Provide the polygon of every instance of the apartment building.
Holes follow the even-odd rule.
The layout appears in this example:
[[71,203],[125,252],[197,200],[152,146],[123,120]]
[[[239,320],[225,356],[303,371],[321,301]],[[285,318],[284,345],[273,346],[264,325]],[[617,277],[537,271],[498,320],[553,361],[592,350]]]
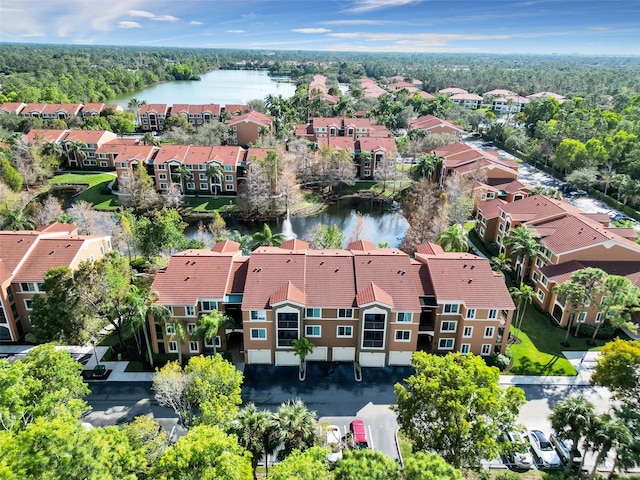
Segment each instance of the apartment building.
[[[191,250],[174,255],[165,269],[158,274],[151,288],[159,294],[159,303],[168,307],[174,316],[163,326],[150,319],[154,351],[164,353],[198,354],[216,345],[222,349],[240,347],[246,362],[282,365],[297,365],[300,359],[294,355],[292,341],[306,336],[316,346],[307,360],[359,362],[363,366],[408,365],[412,354],[420,344],[432,352],[461,351],[489,355],[503,351],[514,307],[503,281],[491,271],[488,261],[470,254],[445,254],[437,245],[426,245],[413,259],[397,249],[376,247],[373,243],[362,240],[350,243],[346,249],[312,250],[306,241],[288,240],[279,247],[260,247],[249,256],[242,256],[238,243],[227,241],[216,244],[212,250]],[[235,325],[223,331],[207,346],[195,334],[198,315],[214,309],[221,311],[233,318]],[[176,340],[175,322],[180,322],[188,335],[184,342]]]
[[29,317],[32,307],[33,296],[47,293],[43,289],[44,275],[49,268],[63,266],[75,269],[83,262],[99,260],[111,249],[110,236],[81,236],[74,225],[56,223],[31,231],[0,231],[0,340],[5,341],[18,341],[30,330]]
[[232,139],[230,143],[234,145],[248,146],[257,143],[263,136],[275,133],[274,121],[274,117],[256,111],[252,111],[238,115],[232,117],[224,122],[229,125],[231,129]]
[[138,111],[139,125],[143,131],[162,131],[164,128],[164,124],[169,113],[169,106],[166,104],[143,104]]
[[422,130],[428,134],[444,134],[449,135],[456,140],[461,138],[465,132],[463,129],[446,120],[443,120],[431,115],[425,115],[409,121],[409,128]]

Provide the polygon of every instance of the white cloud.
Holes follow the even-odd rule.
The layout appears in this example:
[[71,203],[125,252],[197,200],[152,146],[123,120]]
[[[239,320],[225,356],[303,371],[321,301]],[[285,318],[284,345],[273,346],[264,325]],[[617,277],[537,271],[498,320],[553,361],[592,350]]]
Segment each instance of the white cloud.
[[408,5],[421,2],[424,0],[355,0],[353,7],[345,9],[346,12],[356,13],[365,12],[386,8],[390,8]]
[[331,32],[331,30],[323,28],[301,28],[299,29],[293,29],[292,31],[294,32],[306,34],[319,34]]
[[391,23],[386,21],[380,20],[366,20],[363,19],[359,20],[344,20],[324,21],[318,23],[325,25],[381,25]]
[[134,28],[141,28],[141,26],[138,22],[128,21],[119,21],[118,24],[119,28],[129,29]]
[[236,34],[246,33],[245,32],[245,30],[226,30],[225,33]]
[[379,32],[375,33],[365,32],[351,32],[349,33],[331,33],[327,35],[331,37],[355,39],[360,39],[367,42],[393,42],[397,45],[411,43],[423,45],[439,46],[446,45],[452,42],[461,41],[509,40],[513,35],[497,34],[445,34],[429,33],[407,34],[390,32],[390,33]]
[[203,25],[203,22],[196,21],[192,21],[188,24],[193,25]]
[[130,16],[137,17],[141,17],[150,19],[156,21],[167,21],[174,22],[178,20],[178,18],[174,16],[168,15],[157,15],[151,12],[146,11],[142,10],[129,10],[128,12]]

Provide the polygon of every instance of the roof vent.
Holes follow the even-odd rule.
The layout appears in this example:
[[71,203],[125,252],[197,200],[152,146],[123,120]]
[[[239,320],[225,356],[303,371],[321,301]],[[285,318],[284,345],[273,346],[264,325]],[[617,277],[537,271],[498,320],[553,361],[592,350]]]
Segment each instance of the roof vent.
[[49,255],[51,255],[55,254],[55,251],[53,250],[49,252]]
[[320,265],[324,265],[324,261],[322,261],[321,260]]
[[336,273],[341,269],[337,268],[336,268],[334,272],[335,273]]
[[475,265],[471,265],[470,268],[470,269],[474,269],[475,267]]
[[187,276],[184,281],[186,281],[190,280],[191,277],[189,276]]
[[472,283],[472,279],[469,279],[467,283],[470,284]]
[[67,248],[71,247],[71,244],[68,244],[64,247]]

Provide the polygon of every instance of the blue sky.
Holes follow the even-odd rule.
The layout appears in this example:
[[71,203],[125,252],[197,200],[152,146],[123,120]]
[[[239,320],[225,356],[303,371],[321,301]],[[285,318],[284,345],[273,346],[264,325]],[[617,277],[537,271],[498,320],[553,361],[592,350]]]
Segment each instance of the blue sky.
[[0,42],[195,47],[288,50],[316,50],[386,52],[425,52],[607,54],[638,55],[640,51],[640,0],[320,0],[46,0],[0,0]]

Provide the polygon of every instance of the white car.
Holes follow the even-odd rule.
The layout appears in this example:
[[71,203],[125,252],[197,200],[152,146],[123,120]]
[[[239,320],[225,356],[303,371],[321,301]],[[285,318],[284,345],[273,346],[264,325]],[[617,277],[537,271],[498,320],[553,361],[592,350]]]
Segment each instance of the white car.
[[331,463],[335,463],[342,458],[342,443],[341,432],[338,426],[334,425],[329,425],[324,428],[324,436],[326,447],[331,451],[327,456],[327,461]]
[[[568,463],[571,453],[573,442],[567,439],[561,441],[556,435],[552,434],[548,437],[550,441],[557,451],[563,462]],[[583,459],[579,452],[577,455],[573,457],[573,464],[576,468],[581,466]]]
[[540,468],[547,469],[562,468],[563,463],[555,449],[545,434],[539,430],[532,430],[528,432],[529,442],[534,455],[538,462]]
[[528,449],[528,444],[523,435],[519,432],[512,431],[514,432],[506,432],[505,439],[511,445],[508,445],[506,456],[511,466],[516,469],[528,470],[532,467],[533,461],[532,457]]

